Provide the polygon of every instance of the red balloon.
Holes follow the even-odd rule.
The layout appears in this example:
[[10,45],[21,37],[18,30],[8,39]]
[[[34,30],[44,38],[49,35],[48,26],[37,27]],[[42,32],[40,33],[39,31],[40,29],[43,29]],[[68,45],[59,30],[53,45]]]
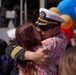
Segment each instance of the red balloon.
[[68,38],[68,40],[72,39],[74,37],[74,33],[72,29],[71,28],[67,29],[64,29],[60,28],[60,31],[66,34]]
[[71,40],[68,40],[68,42],[71,46],[72,44]]

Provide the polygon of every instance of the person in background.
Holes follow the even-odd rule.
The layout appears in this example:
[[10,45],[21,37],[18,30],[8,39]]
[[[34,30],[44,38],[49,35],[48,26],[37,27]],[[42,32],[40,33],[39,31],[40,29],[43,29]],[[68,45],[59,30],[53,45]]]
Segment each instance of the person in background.
[[15,36],[15,32],[16,28],[12,28],[14,29],[9,29],[7,32],[7,34],[9,38],[9,44],[12,42],[16,41]]
[[5,55],[5,49],[7,46],[6,40],[5,42],[3,39],[0,39],[0,75],[2,75],[6,72],[6,68],[4,66],[3,61],[2,58],[3,60],[3,55]]
[[[36,22],[36,26],[42,38],[42,40],[49,38],[53,38],[49,41],[51,42],[51,46],[50,49],[51,47],[52,51],[55,51],[53,55],[51,55],[55,57],[54,54],[58,53],[59,56],[53,59],[57,60],[56,61],[55,64],[58,65],[60,57],[61,57],[64,52],[66,48],[67,42],[67,38],[65,34],[60,32],[60,27],[61,23],[65,23],[65,21],[62,17],[61,19],[61,16],[53,12],[49,11],[49,10],[44,8],[40,8],[39,13],[40,11],[38,19]],[[18,44],[16,45],[17,44],[12,44],[8,46],[6,50],[6,53],[12,57],[14,59],[18,58],[22,58],[24,60],[31,60],[35,62],[37,64],[42,65],[46,65],[46,63],[48,64],[51,62],[48,60],[49,56],[44,54],[46,50],[42,49],[44,50],[38,50],[34,52],[30,51],[27,51],[27,49],[25,49]],[[62,40],[59,39],[60,37],[61,39]],[[61,40],[61,44],[60,42]],[[49,47],[49,45],[47,46]],[[12,55],[13,53],[13,57]]]
[[67,50],[62,56],[59,63],[58,75],[76,75],[76,46],[74,46],[68,49]]
[[[7,44],[10,44],[16,42],[15,34],[16,28],[11,28],[13,29],[9,29],[7,32],[7,34],[9,38],[9,43]],[[18,69],[17,65],[15,60],[11,62],[14,62],[13,67],[10,73],[10,75],[18,75],[19,72]],[[11,57],[11,59],[12,59],[12,58]]]
[[14,60],[9,56],[5,53],[5,50],[8,45],[5,40],[1,39],[0,40],[0,75],[10,75],[10,73],[13,67],[14,61],[13,63]]
[[6,41],[2,39],[0,39],[0,55],[4,55],[5,54],[5,50],[8,45]]

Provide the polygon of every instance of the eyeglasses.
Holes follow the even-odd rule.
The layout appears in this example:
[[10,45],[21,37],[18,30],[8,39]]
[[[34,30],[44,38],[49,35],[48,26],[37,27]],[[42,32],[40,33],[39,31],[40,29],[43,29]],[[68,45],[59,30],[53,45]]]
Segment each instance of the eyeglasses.
[[43,31],[47,31],[47,30],[55,28],[56,26],[47,25],[45,26],[35,25],[37,29],[41,29]]

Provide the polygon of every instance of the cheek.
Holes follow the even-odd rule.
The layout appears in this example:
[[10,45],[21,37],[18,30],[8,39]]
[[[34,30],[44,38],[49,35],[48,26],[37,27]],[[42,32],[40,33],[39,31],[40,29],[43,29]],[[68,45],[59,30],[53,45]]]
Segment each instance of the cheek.
[[49,31],[45,32],[45,35],[52,35],[53,33],[53,31],[51,30],[47,30]]
[[35,38],[38,38],[36,39],[41,40],[41,36],[39,32],[36,32],[35,34]]
[[47,38],[51,37],[52,35],[53,37],[53,33],[50,29],[47,33],[46,31],[43,36]]
[[41,40],[41,36],[42,35],[38,34],[38,39]]

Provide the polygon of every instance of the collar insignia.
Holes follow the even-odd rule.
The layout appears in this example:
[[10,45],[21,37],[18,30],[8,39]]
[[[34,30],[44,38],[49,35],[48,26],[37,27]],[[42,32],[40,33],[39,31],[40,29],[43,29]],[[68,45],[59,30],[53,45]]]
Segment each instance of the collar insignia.
[[40,17],[42,20],[46,15],[46,14],[43,10],[42,12],[41,10],[39,18]]

